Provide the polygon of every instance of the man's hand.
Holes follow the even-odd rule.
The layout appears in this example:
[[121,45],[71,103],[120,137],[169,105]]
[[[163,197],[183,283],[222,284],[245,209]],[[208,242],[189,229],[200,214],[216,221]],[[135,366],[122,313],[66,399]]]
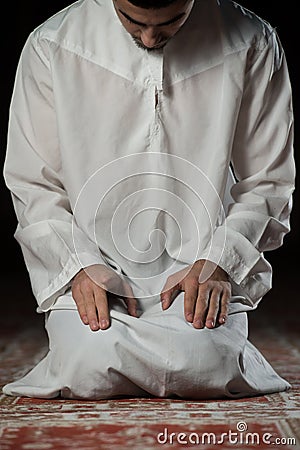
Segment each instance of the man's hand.
[[188,322],[192,323],[194,327],[200,329],[205,327],[210,328],[214,328],[217,324],[221,325],[225,323],[228,313],[228,305],[231,294],[231,285],[227,273],[221,268],[212,262],[205,260],[198,260],[191,266],[169,276],[162,290],[161,295],[162,306],[163,310],[167,309],[181,291],[185,291],[184,298],[184,311],[185,317]]
[[130,285],[111,269],[101,264],[97,264],[88,267],[79,271],[72,281],[72,294],[82,321],[84,324],[89,325],[91,330],[94,331],[101,329],[107,329],[110,325],[110,321],[107,294],[116,295],[124,300],[127,306],[128,312],[132,316],[137,317],[137,303]]

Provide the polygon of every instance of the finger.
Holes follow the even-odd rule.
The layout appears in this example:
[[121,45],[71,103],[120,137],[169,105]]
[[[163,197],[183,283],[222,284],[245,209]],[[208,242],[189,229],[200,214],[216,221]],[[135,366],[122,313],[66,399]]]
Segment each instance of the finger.
[[228,316],[229,302],[230,296],[231,294],[229,290],[224,290],[222,294],[221,301],[221,303],[219,312],[218,323],[220,324],[224,324],[227,320]]
[[202,285],[199,285],[198,290],[198,294],[196,302],[193,320],[193,324],[194,328],[200,329],[204,328],[206,319],[206,315],[208,310],[210,294],[210,290],[208,286],[206,284]]
[[72,296],[76,304],[79,315],[82,321],[85,325],[88,325],[89,323],[85,306],[84,299],[84,298],[80,290],[79,289],[76,289],[72,290]]
[[214,328],[216,324],[217,318],[217,316],[219,312],[221,297],[222,294],[219,288],[213,288],[211,292],[209,302],[209,306],[206,319],[205,324],[207,328]]
[[94,290],[92,289],[86,289],[83,294],[86,312],[87,313],[88,321],[91,330],[94,331],[98,331],[100,327],[99,324],[96,305],[95,302],[94,294]]
[[178,283],[175,282],[175,278],[173,276],[169,276],[166,281],[165,285],[164,285],[160,294],[160,298],[163,310],[167,309],[169,307],[181,290],[180,289]]
[[107,294],[105,290],[101,288],[98,288],[94,290],[94,301],[97,312],[98,320],[98,325],[101,329],[102,330],[107,329],[110,325],[110,320],[108,302]]
[[170,306],[181,291],[182,290],[177,287],[175,287],[168,290],[162,291],[160,295],[162,307],[163,310],[165,310],[170,307]]
[[124,299],[125,302],[128,310],[128,313],[134,317],[138,317],[137,310],[137,301],[134,295],[133,291],[131,287],[127,282],[123,281],[123,288],[125,296]]
[[187,280],[184,286],[185,287],[184,302],[184,311],[185,317],[188,322],[193,322],[195,307],[198,295],[198,291],[199,285],[197,279],[193,280]]

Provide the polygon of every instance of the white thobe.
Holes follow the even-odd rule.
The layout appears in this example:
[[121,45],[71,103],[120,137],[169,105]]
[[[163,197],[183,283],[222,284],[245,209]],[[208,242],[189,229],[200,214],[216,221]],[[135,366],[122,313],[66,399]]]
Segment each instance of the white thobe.
[[[146,319],[147,327],[151,323],[147,345],[150,351],[154,339],[165,339],[170,350],[171,335],[176,327],[161,317],[159,306],[159,294],[168,276],[201,258],[214,261],[229,274],[233,289],[230,311],[237,314],[217,330],[196,330],[198,345],[212,354],[211,338],[226,346],[227,363],[222,359],[200,370],[190,357],[191,374],[204,370],[206,377],[194,376],[190,396],[229,395],[223,386],[239,378],[228,370],[233,360],[246,359],[238,371],[248,387],[232,387],[230,395],[242,395],[287,389],[290,385],[277,375],[255,348],[248,342],[244,314],[255,307],[271,288],[272,268],[263,253],[280,247],[289,230],[295,174],[293,151],[293,113],[290,81],[284,52],[274,29],[255,14],[230,1],[196,0],[188,20],[162,50],[150,52],[138,48],[120,22],[110,0],[81,0],[62,10],[39,26],[30,34],[20,57],[10,111],[7,152],[4,169],[5,180],[11,192],[18,220],[15,236],[22,249],[39,312],[46,312],[53,331],[58,310],[76,322],[72,333],[90,333],[85,326],[77,322],[75,303],[70,292],[71,279],[83,267],[98,263],[108,265],[128,278],[143,314],[155,308],[155,314]],[[36,370],[32,379],[3,389],[7,393],[48,396],[63,392],[67,396],[100,398],[123,392],[93,385],[78,390],[79,382],[71,389],[58,385],[54,359],[47,359]],[[177,388],[166,387],[167,372],[155,361],[157,389],[153,388],[155,381],[141,382],[145,371],[126,363],[126,351],[118,361],[118,373],[128,381],[132,372],[131,384],[155,395],[182,394],[180,378],[177,370]],[[118,329],[122,322],[136,336],[146,328],[142,318],[134,319],[121,310],[112,308],[111,334],[115,328],[124,342],[130,333]],[[59,331],[50,336],[60,356],[68,351],[58,347],[69,339],[61,336]],[[42,392],[37,388],[49,366],[56,375]],[[181,314],[182,294],[170,309]],[[102,360],[101,367],[90,367],[91,373],[108,371]],[[76,373],[76,364],[70,368],[65,361],[64,373]],[[182,319],[178,329],[190,330],[190,325]],[[217,367],[219,383],[209,382]],[[170,357],[160,355],[160,360],[168,360],[167,368],[171,368]],[[93,334],[101,341],[108,331]],[[136,354],[143,354],[137,339]],[[234,343],[239,333],[243,335],[239,343]],[[163,327],[171,333],[163,338]],[[155,325],[155,317],[165,325]]]

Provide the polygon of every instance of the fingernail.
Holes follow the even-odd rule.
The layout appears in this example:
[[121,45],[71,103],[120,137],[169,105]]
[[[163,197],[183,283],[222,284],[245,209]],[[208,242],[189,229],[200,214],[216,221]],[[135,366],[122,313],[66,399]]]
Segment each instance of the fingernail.
[[201,321],[199,320],[195,320],[197,321],[193,322],[193,326],[196,328],[203,328],[203,325]]
[[86,325],[89,323],[88,320],[87,316],[83,316],[82,319],[83,323]]
[[96,321],[92,321],[91,324],[91,328],[94,330],[98,330],[99,328],[99,326],[97,322]]
[[163,310],[164,309],[166,308],[168,303],[167,299],[162,299],[161,302]]
[[222,316],[219,321],[219,322],[223,324],[224,323],[226,322],[226,316]]
[[207,326],[207,327],[212,328],[213,328],[215,324],[214,320],[209,320],[206,322]]
[[100,326],[102,330],[103,329],[107,328],[108,324],[108,321],[106,319],[102,319],[100,322]]
[[188,313],[186,314],[186,318],[188,321],[192,321],[193,319],[193,313]]

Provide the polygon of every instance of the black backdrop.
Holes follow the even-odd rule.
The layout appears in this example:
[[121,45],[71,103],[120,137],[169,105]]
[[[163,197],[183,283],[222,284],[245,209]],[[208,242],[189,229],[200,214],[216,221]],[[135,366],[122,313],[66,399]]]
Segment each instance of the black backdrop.
[[[16,68],[21,50],[29,33],[38,25],[54,13],[68,5],[72,1],[60,0],[17,0],[5,5],[5,12],[2,8],[2,36],[0,44],[1,54],[1,103],[0,112],[1,116],[0,149],[2,168],[5,156],[7,125],[9,104],[12,92]],[[300,70],[296,60],[298,51],[297,45],[299,42],[295,4],[290,1],[282,2],[251,0],[239,0],[243,6],[255,12],[269,22],[276,28],[286,53],[294,95],[295,129],[295,152],[296,164],[298,165],[299,158],[297,150],[299,138],[299,85],[296,81]],[[2,177],[0,181],[1,213],[2,259],[2,276],[9,277],[18,274],[24,274],[25,268],[20,249],[13,236],[16,226],[16,221],[9,193]],[[281,248],[266,255],[277,273],[292,267],[287,261],[292,259],[294,268],[298,268],[297,260],[299,241],[299,213],[298,188],[296,187],[293,210],[291,218],[291,231],[285,238],[284,244]]]

